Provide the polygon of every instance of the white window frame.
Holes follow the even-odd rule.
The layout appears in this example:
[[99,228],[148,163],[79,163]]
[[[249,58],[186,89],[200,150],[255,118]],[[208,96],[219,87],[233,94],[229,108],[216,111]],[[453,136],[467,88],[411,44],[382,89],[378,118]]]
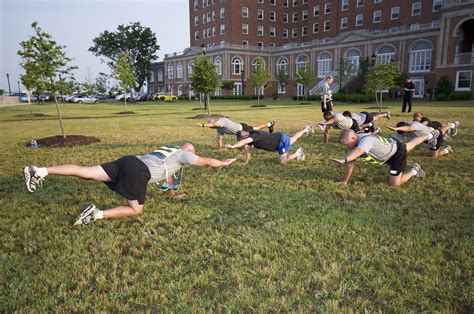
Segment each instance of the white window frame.
[[216,70],[216,72],[218,75],[222,75],[222,60],[220,58],[216,58],[214,61],[214,65]]
[[319,23],[313,23],[313,33],[319,33]]
[[393,20],[398,20],[400,17],[400,6],[395,6],[391,8],[391,15],[390,19]]
[[302,55],[297,59],[296,64],[295,74],[298,75],[300,69],[305,68],[308,64],[309,66],[309,60],[307,56],[303,55]]
[[276,21],[276,12],[274,11],[270,11],[270,21]]
[[315,16],[319,16],[320,14],[320,6],[318,5],[314,6],[313,7],[313,14],[314,18]]
[[235,75],[241,75],[241,72],[243,68],[243,61],[238,57],[234,57],[232,60],[232,74]]
[[363,24],[363,14],[360,14],[356,15],[355,27],[356,26],[362,26]]
[[318,65],[318,78],[324,78],[329,74],[331,73],[332,69],[332,61],[333,59],[331,54],[330,56],[332,57],[329,59],[320,59],[319,56],[317,61]]
[[188,65],[188,77],[191,77],[193,72],[193,62],[189,62]]
[[269,30],[269,36],[272,37],[276,37],[276,28],[274,27],[270,27]]
[[326,32],[330,31],[330,20],[325,20],[324,23],[324,27],[323,31]]
[[288,13],[284,13],[283,16],[282,20],[284,24],[285,23],[288,23],[289,18],[289,14]]
[[341,24],[340,28],[343,29],[348,28],[348,17],[342,17],[341,20]]
[[373,22],[374,24],[379,23],[381,23],[381,10],[375,10],[377,11],[373,11]]
[[220,17],[221,19],[225,18],[225,8],[220,8]]
[[364,6],[364,0],[357,0],[356,7],[359,8]]
[[440,11],[444,3],[444,0],[433,0],[433,8],[432,12],[436,12]]
[[421,2],[414,2],[412,5],[411,16],[417,16],[421,15],[421,9],[422,11]]
[[247,35],[249,34],[248,24],[242,24],[242,34]]
[[257,12],[257,19],[262,20],[264,19],[264,10],[262,9],[258,9]]
[[168,75],[167,79],[174,79],[174,68],[173,64],[169,63],[171,64],[168,64]]
[[286,75],[287,73],[288,75],[288,62],[285,58],[281,58],[283,59],[278,60],[277,65],[277,73],[275,74],[279,75],[278,74],[282,69]]
[[421,49],[423,50],[419,50],[411,51],[409,53],[409,73],[431,72],[432,49]]
[[284,28],[283,30],[282,28],[282,37],[284,38],[288,38],[289,33],[288,35],[288,29]]
[[248,13],[248,7],[242,7],[242,17],[244,18],[248,18],[249,14]]
[[220,27],[220,35],[225,35],[225,24],[221,24]]
[[302,20],[304,21],[308,19],[308,10],[303,10],[302,13]]
[[177,66],[177,72],[176,70],[177,74],[177,79],[182,79],[183,77],[183,67],[181,63],[178,63]]
[[257,27],[257,35],[260,36],[264,36],[264,26],[260,26],[262,25],[258,26]]
[[349,9],[349,0],[342,0],[341,6],[341,10],[344,11],[345,11]]
[[[461,71],[457,71],[456,76],[455,92],[456,91],[472,91],[472,70],[463,70]],[[470,78],[469,81],[469,87],[459,87],[459,79],[460,73],[469,73]]]
[[298,37],[297,28],[292,28],[292,38],[294,38]]
[[331,12],[331,3],[329,2],[330,3],[325,3],[325,8],[324,12],[326,12],[323,14],[327,15],[325,14],[330,14]]
[[278,85],[278,94],[286,94],[286,84],[279,82]]
[[242,95],[242,83],[240,82],[234,82],[233,95]]
[[292,14],[292,22],[297,22],[298,20],[298,13],[296,12]]
[[306,36],[308,35],[308,31],[307,26],[302,26],[301,35],[302,36]]

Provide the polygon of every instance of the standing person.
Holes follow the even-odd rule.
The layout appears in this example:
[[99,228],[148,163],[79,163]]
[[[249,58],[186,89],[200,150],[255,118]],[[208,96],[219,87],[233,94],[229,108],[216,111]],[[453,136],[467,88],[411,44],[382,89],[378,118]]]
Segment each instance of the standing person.
[[356,120],[351,117],[348,117],[341,114],[335,113],[334,114],[330,111],[326,111],[323,115],[325,120],[319,122],[317,127],[324,131],[324,144],[328,144],[329,142],[330,128],[334,128],[342,130],[352,129],[356,133],[360,131],[359,126]]
[[439,135],[439,131],[435,130],[429,134],[413,139],[405,144],[393,138],[386,138],[373,134],[357,134],[352,130],[344,130],[339,137],[339,142],[348,149],[348,154],[342,159],[331,158],[330,160],[340,164],[345,164],[346,168],[344,178],[340,183],[347,184],[352,174],[355,164],[355,160],[360,158],[375,165],[381,165],[386,164],[390,165],[389,176],[389,185],[394,186],[399,186],[407,182],[414,177],[424,177],[425,174],[418,163],[413,164],[411,171],[405,173],[407,154],[418,145],[427,140],[431,143]]
[[146,196],[147,184],[164,180],[171,184],[172,176],[185,165],[215,167],[222,167],[232,164],[237,158],[221,160],[211,158],[197,157],[193,143],[187,142],[179,146],[164,146],[146,155],[140,156],[126,156],[114,161],[91,167],[83,167],[75,165],[65,165],[49,167],[42,167],[28,166],[24,168],[24,175],[27,189],[32,192],[42,185],[44,178],[48,175],[74,176],[78,178],[103,182],[111,189],[122,196],[127,200],[125,205],[106,210],[100,210],[92,203],[81,212],[74,225],[84,225],[95,220],[107,218],[119,218],[132,216],[140,214],[143,210]]
[[402,112],[406,112],[407,103],[408,105],[408,112],[411,112],[412,108],[412,101],[413,93],[416,91],[414,83],[408,78],[407,78],[403,86],[404,94],[403,101]]
[[248,164],[250,160],[250,156],[252,147],[269,151],[277,151],[279,155],[279,160],[280,164],[285,164],[295,159],[303,162],[305,158],[304,152],[302,148],[298,148],[294,154],[289,155],[292,146],[299,138],[305,134],[314,134],[314,130],[309,123],[303,130],[297,132],[291,137],[284,133],[280,132],[274,133],[270,133],[259,131],[239,131],[237,134],[238,142],[233,145],[227,144],[225,147],[229,149],[244,148],[246,155],[245,164]]
[[323,113],[327,111],[333,111],[332,97],[332,93],[330,85],[331,84],[333,83],[334,79],[332,75],[329,75],[326,79],[324,84],[323,85],[321,95],[321,110]]
[[208,123],[198,123],[197,125],[201,127],[205,127],[213,129],[216,129],[217,133],[217,148],[219,149],[223,148],[223,136],[226,134],[235,135],[239,131],[245,131],[260,130],[264,128],[268,128],[270,133],[272,133],[274,128],[275,122],[270,120],[268,123],[255,126],[251,126],[247,124],[243,123],[238,123],[231,120],[223,117],[216,120],[209,121]]

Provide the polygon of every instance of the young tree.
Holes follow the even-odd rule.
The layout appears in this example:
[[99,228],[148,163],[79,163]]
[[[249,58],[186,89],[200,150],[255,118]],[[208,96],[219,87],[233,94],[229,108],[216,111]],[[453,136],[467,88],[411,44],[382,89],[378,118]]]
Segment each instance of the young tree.
[[283,69],[279,69],[277,75],[277,80],[279,85],[284,87],[285,86],[288,84],[289,79],[289,75]]
[[373,67],[371,60],[367,57],[364,59],[360,61],[358,72],[358,81],[360,89],[359,92],[361,93],[365,93],[365,87],[370,69]]
[[298,69],[298,71],[296,79],[297,83],[298,83],[304,86],[305,90],[305,101],[307,101],[308,88],[311,83],[314,79],[313,73],[312,72],[308,64],[305,64],[305,66]]
[[105,94],[107,91],[107,75],[104,73],[100,73],[98,77],[96,78],[95,87],[96,91],[101,94]]
[[370,68],[368,73],[367,80],[365,87],[368,92],[374,92],[376,96],[376,100],[380,113],[382,110],[382,96],[383,90],[387,90],[392,89],[397,87],[396,83],[399,76],[398,64],[394,62],[391,62],[386,64],[380,64]]
[[32,108],[31,97],[33,89],[34,88],[38,85],[38,79],[34,74],[34,70],[30,67],[34,66],[34,63],[30,62],[26,63],[21,64],[25,70],[25,74],[20,75],[20,77],[22,84],[26,87],[27,91],[30,114],[33,114]]
[[205,95],[205,108],[210,116],[210,111],[209,98],[208,93],[213,92],[221,86],[221,83],[219,79],[219,75],[217,74],[215,66],[211,63],[209,59],[205,57],[196,57],[194,61],[192,77],[191,77],[193,89],[196,92],[201,93]]
[[45,32],[39,27],[37,22],[33,22],[31,26],[34,30],[35,34],[28,39],[30,40],[19,42],[22,49],[17,52],[22,59],[22,65],[26,71],[26,75],[35,79],[37,90],[46,90],[52,93],[55,102],[63,138],[66,138],[64,126],[60,109],[56,95],[62,85],[62,80],[58,79],[60,74],[63,79],[72,78],[72,70],[78,68],[67,64],[73,59],[68,58],[63,50],[66,46],[60,46],[53,40],[51,35]]
[[248,79],[251,86],[255,88],[259,88],[257,95],[257,102],[259,105],[260,92],[263,91],[264,86],[266,85],[271,76],[265,69],[265,65],[262,59],[258,58],[256,62],[255,68]]
[[125,90],[124,100],[125,108],[125,112],[127,112],[126,92],[130,90],[135,83],[135,77],[133,73],[130,56],[128,53],[124,53],[118,60],[114,72],[115,78],[117,79],[121,88]]
[[347,102],[347,96],[348,86],[347,86],[351,79],[354,75],[355,74],[354,67],[352,62],[346,58],[341,58],[339,61],[339,66],[338,73],[336,77],[336,81],[339,85],[339,90],[342,91],[342,88],[345,87],[346,100]]
[[101,58],[101,61],[107,63],[113,70],[123,53],[129,54],[133,71],[135,78],[134,87],[135,91],[139,91],[145,82],[151,79],[150,69],[151,61],[157,58],[156,52],[159,50],[155,33],[152,32],[150,28],[141,26],[140,22],[135,22],[128,25],[119,25],[116,32],[103,31],[98,37],[93,39],[93,46],[89,48],[89,51]]

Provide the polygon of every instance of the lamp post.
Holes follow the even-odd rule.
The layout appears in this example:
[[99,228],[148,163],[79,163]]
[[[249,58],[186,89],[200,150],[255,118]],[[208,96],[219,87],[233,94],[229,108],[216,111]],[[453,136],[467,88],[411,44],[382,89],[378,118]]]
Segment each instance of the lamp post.
[[20,83],[21,82],[17,81],[18,87],[18,94],[20,94],[21,93],[20,88]]
[[9,78],[10,77],[8,73],[7,72],[6,76],[8,83],[9,92],[9,96],[11,96],[11,90]]
[[242,69],[241,72],[241,81],[242,95],[245,95],[245,70]]

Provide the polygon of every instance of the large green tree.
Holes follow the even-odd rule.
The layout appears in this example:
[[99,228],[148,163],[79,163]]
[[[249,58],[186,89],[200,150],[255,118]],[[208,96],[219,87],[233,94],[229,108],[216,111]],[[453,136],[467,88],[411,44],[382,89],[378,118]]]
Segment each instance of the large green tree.
[[210,116],[210,109],[209,98],[208,94],[217,90],[221,85],[215,66],[210,62],[209,58],[205,57],[196,57],[193,64],[192,81],[192,86],[194,91],[205,95],[205,108]]
[[139,22],[135,22],[128,25],[119,25],[115,32],[106,31],[102,32],[99,36],[93,39],[94,45],[88,49],[96,56],[100,57],[102,62],[106,63],[114,70],[120,57],[125,53],[129,54],[135,79],[134,90],[139,91],[145,82],[151,78],[150,69],[150,63],[157,58],[156,52],[161,48],[157,44],[156,34],[152,32],[150,28],[142,26]]
[[125,108],[125,112],[127,112],[127,101],[126,92],[130,90],[135,83],[135,77],[133,72],[131,63],[132,63],[130,55],[128,53],[124,53],[118,60],[115,68],[114,69],[114,76],[118,81],[121,88],[125,90],[124,100]]
[[382,102],[383,104],[382,95],[383,91],[386,90],[397,88],[396,84],[399,77],[400,76],[398,63],[393,62],[383,64],[379,64],[370,68],[368,72],[367,79],[365,86],[367,91],[375,93],[377,105],[379,106],[379,111],[382,111]]
[[25,70],[27,78],[27,84],[31,82],[36,86],[37,90],[44,90],[52,93],[56,107],[61,130],[63,138],[66,138],[64,126],[60,109],[56,95],[56,92],[60,91],[63,85],[64,80],[68,79],[72,79],[72,71],[78,67],[68,65],[72,59],[68,58],[63,50],[66,46],[60,46],[53,39],[51,35],[45,32],[39,27],[37,22],[33,22],[31,26],[34,30],[35,34],[25,41],[20,42],[21,49],[17,53],[22,59],[21,65]]
[[[262,59],[261,60],[260,58],[256,60],[255,67],[252,72],[249,78],[249,82],[252,87],[261,89],[262,93],[264,87],[267,83],[271,76],[265,69],[265,65]],[[259,104],[260,93],[260,89],[257,95],[257,103]]]

